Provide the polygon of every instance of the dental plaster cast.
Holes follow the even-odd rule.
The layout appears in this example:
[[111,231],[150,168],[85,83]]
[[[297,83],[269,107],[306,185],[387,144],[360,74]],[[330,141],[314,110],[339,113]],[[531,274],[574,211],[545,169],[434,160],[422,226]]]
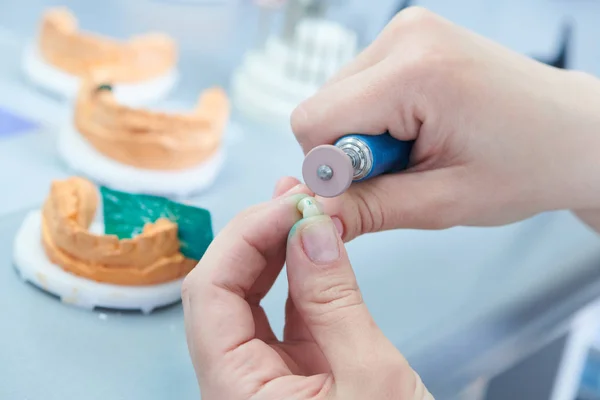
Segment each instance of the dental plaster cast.
[[71,99],[76,96],[81,78],[91,71],[99,69],[108,71],[112,77],[116,92],[120,99],[131,104],[138,104],[163,98],[172,88],[178,80],[177,64],[178,54],[177,44],[167,35],[160,33],[150,33],[134,37],[123,41],[79,30],[77,18],[65,7],[47,9],[42,18],[37,41],[28,47],[24,54],[23,64],[24,72],[33,83],[64,98]]
[[[16,237],[14,247],[14,262],[23,279],[59,297],[65,302],[88,308],[97,306],[120,309],[139,309],[147,313],[158,307],[179,301],[182,280],[194,267],[212,239],[212,228],[204,215],[208,211],[180,204],[181,213],[168,210],[165,214],[175,214],[176,222],[160,216],[166,212],[157,206],[167,204],[168,200],[149,196],[139,199],[133,195],[109,191],[103,197],[105,202],[110,201],[114,204],[103,204],[105,214],[116,206],[122,208],[121,213],[108,222],[106,216],[103,224],[93,222],[99,202],[97,188],[90,182],[82,178],[74,177],[61,181],[53,182],[48,196],[41,210],[33,211],[27,216]],[[139,223],[128,237],[122,238],[117,234],[103,234],[105,228],[122,229],[128,220],[136,219],[143,222],[148,215],[159,217],[145,223]],[[196,236],[186,246],[191,252],[184,251],[184,244],[180,239],[187,228],[180,225],[186,220],[195,227],[191,234]],[[198,234],[198,227],[204,227],[205,231]]]
[[145,193],[173,197],[185,197],[209,187],[215,180],[223,161],[223,137],[228,124],[230,109],[228,97],[222,88],[212,88],[205,90],[200,96],[196,107],[188,113],[168,113],[127,106],[119,103],[112,92],[111,82],[102,78],[105,74],[93,74],[83,80],[75,105],[73,119],[67,122],[59,135],[58,150],[65,162],[73,169],[98,183],[120,190],[137,193]]

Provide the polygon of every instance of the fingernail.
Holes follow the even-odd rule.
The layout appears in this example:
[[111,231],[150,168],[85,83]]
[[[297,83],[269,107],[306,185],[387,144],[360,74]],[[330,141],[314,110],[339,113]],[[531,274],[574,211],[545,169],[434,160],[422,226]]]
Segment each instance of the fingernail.
[[279,198],[283,196],[290,195],[294,193],[299,191],[302,186],[302,184],[296,184],[296,185],[284,192],[277,196],[276,195],[276,194],[278,190],[278,186],[275,190],[273,194],[273,198]]
[[305,103],[302,103],[296,107],[293,111],[291,115],[291,123],[292,127],[297,127],[298,125],[296,124],[301,124],[305,123],[308,119],[308,115],[305,109],[304,104]]
[[283,194],[286,195],[291,195],[300,192],[304,185],[301,183],[299,183]]
[[297,206],[298,202],[302,200],[304,198],[308,197],[308,195],[304,193],[291,193],[289,194],[281,197],[279,201],[282,203],[291,204]]
[[297,185],[278,195],[276,195],[277,191],[277,188],[275,191],[272,198],[275,199],[279,199],[287,197],[285,196],[290,196],[297,193],[299,193],[303,190],[301,190],[302,184],[297,184]]
[[314,221],[304,226],[301,230],[300,234],[304,251],[308,258],[315,263],[320,264],[328,264],[338,259],[340,254],[337,231],[332,221],[329,217],[313,217]]
[[278,196],[279,189],[283,182],[284,178],[282,178],[278,180],[276,184],[272,195],[272,199],[274,199],[280,196],[279,194]]
[[340,218],[336,217],[332,217],[332,220],[335,227],[340,237],[343,237],[344,229],[343,224]]

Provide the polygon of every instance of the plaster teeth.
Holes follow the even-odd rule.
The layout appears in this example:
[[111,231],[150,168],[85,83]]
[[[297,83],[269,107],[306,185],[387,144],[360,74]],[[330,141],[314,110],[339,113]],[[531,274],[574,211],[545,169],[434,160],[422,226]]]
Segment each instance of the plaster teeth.
[[314,216],[323,215],[323,210],[321,206],[314,197],[306,197],[298,202],[297,208],[302,214],[304,218],[308,218]]

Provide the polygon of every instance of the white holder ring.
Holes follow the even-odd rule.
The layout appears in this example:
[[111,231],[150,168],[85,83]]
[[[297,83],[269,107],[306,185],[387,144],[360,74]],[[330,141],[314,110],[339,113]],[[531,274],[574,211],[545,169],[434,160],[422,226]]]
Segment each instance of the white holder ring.
[[[41,213],[38,209],[27,215],[16,235],[13,248],[13,258],[14,264],[22,279],[33,284],[43,290],[59,297],[63,303],[70,304],[81,308],[92,309],[98,307],[117,310],[139,310],[147,314],[158,308],[179,302],[181,298],[181,287],[183,279],[151,286],[124,286],[97,282],[79,277],[64,270],[50,261],[47,257],[41,241]],[[94,231],[103,231],[103,227],[96,223],[90,229]]]
[[[80,78],[76,77],[53,66],[44,61],[34,45],[30,43],[24,50],[22,65],[23,70],[28,79],[35,85],[45,90],[53,93],[67,100],[71,100],[76,97],[80,84]],[[164,75],[144,82],[127,84],[119,84],[114,86],[115,96],[122,102],[133,105],[135,104],[140,105],[160,100],[166,97],[177,83],[179,79],[179,74],[177,70],[173,69]]]
[[63,160],[71,169],[98,184],[106,186],[116,190],[139,194],[147,194],[173,198],[187,198],[206,189],[214,183],[222,167],[225,157],[224,150],[220,150],[208,160],[197,166],[183,170],[169,171],[158,171],[138,168],[120,163],[100,153],[76,130],[72,123],[68,121],[59,132],[58,139],[58,153]]

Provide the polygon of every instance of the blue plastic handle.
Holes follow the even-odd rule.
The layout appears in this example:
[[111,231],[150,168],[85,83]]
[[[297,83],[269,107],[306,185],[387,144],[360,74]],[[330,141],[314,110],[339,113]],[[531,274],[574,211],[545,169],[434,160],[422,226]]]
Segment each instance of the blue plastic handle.
[[388,132],[378,135],[351,134],[339,139],[338,141],[344,138],[351,137],[361,140],[371,151],[373,158],[373,163],[371,171],[364,177],[356,181],[363,181],[388,172],[397,172],[407,168],[409,161],[412,148],[414,141],[401,141],[392,137]]

